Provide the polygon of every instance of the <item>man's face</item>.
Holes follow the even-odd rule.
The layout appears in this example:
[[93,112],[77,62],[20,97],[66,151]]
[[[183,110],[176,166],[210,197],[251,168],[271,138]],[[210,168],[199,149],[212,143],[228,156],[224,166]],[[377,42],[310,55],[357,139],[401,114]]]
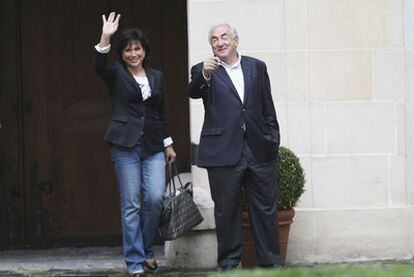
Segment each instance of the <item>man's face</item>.
[[237,57],[238,38],[233,37],[228,26],[221,25],[214,28],[211,35],[211,43],[213,54],[221,60],[227,63],[233,60]]

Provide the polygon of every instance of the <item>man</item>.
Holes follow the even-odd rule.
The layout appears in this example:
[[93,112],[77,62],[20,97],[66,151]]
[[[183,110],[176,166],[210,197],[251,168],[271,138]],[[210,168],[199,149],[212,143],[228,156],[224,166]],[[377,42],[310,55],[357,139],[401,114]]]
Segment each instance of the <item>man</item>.
[[279,143],[279,128],[272,99],[269,79],[265,63],[254,58],[240,55],[237,51],[239,40],[236,29],[227,23],[212,25],[209,34],[209,40],[214,56],[208,58],[192,67],[188,93],[191,98],[202,98],[205,111],[205,117],[198,150],[197,165],[207,168],[211,193],[215,206],[215,216],[218,247],[218,264],[224,271],[237,267],[241,259],[242,244],[241,223],[241,187],[244,186],[255,241],[258,265],[265,267],[278,267],[280,254],[278,232],[276,198],[277,190],[275,174]]

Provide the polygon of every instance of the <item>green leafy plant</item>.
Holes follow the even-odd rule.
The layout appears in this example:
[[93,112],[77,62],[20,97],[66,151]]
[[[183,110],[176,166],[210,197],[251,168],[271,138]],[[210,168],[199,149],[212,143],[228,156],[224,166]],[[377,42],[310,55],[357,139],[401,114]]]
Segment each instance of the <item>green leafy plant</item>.
[[[285,147],[281,146],[279,149],[279,159],[277,163],[276,170],[277,181],[278,191],[278,199],[277,204],[278,210],[288,210],[295,207],[300,197],[303,193],[305,191],[304,187],[305,181],[305,175],[299,159],[291,150]],[[244,210],[247,210],[247,204],[245,200],[244,190],[242,187],[242,205]]]
[[283,146],[279,148],[279,159],[277,165],[276,173],[278,182],[278,201],[277,205],[279,210],[287,210],[295,207],[300,197],[304,193],[305,175],[299,159],[291,150]]

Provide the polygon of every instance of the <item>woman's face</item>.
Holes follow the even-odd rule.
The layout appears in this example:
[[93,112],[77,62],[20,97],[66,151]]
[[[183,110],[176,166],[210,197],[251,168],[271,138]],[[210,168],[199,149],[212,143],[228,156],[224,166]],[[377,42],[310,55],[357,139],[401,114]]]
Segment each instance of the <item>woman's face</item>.
[[134,42],[130,42],[122,52],[122,59],[126,64],[128,67],[133,68],[137,68],[142,67],[142,63],[145,57],[145,51],[140,42],[138,41],[132,41]]

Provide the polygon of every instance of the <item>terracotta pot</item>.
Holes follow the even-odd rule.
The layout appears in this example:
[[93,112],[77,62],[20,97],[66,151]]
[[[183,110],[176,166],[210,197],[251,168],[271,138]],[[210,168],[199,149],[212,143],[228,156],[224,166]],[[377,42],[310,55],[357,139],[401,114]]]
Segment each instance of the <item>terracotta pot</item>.
[[[241,262],[243,267],[247,268],[251,268],[256,266],[256,256],[255,249],[254,240],[250,225],[249,216],[247,211],[243,211],[243,220],[242,229],[243,235],[244,245],[242,253],[242,258]],[[281,254],[280,261],[280,265],[283,266],[285,265],[286,253],[287,249],[290,226],[292,222],[295,213],[293,209],[289,210],[277,211],[279,230],[280,254]]]

